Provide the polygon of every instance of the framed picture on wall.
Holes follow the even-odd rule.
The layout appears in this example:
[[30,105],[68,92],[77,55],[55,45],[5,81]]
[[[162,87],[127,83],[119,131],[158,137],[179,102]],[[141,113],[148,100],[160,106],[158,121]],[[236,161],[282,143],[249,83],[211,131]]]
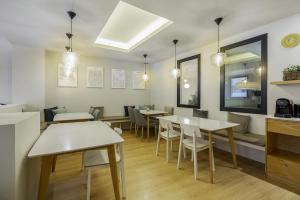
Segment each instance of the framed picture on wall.
[[78,80],[77,79],[77,67],[72,68],[66,67],[62,64],[59,64],[58,67],[58,87],[77,87]]
[[145,89],[145,81],[143,79],[144,71],[133,71],[132,74],[132,85],[133,89]]
[[88,66],[87,69],[87,75],[86,80],[87,78],[87,83],[86,83],[88,88],[103,88],[103,69],[102,67]]
[[125,70],[123,69],[112,69],[112,81],[111,85],[112,83],[112,88],[115,89],[124,89],[125,87],[126,77]]

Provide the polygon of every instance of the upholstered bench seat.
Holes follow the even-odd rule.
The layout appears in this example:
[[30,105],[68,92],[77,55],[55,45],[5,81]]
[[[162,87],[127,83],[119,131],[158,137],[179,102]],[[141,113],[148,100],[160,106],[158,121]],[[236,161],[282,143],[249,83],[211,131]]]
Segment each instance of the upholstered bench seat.
[[[243,133],[233,132],[234,138],[235,140],[244,142],[249,143],[255,145],[264,147],[265,145],[265,137],[266,136],[257,134],[246,132],[248,133]],[[213,132],[217,135],[222,137],[226,137],[227,139],[227,131],[223,130],[219,130],[221,131]]]

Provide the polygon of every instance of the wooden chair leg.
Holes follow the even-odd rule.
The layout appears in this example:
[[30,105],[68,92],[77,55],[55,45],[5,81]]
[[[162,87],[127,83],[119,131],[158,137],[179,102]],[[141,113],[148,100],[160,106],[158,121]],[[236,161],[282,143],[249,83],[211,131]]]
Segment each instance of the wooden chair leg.
[[131,121],[130,123],[130,133],[132,133],[132,125],[133,125]]
[[91,186],[91,169],[88,169],[87,172],[88,173],[87,176],[87,200],[90,200],[90,196]]
[[158,134],[157,144],[156,151],[156,156],[158,156],[159,149],[160,145],[160,134]]
[[166,140],[166,160],[168,164],[169,160],[169,147],[170,143],[169,145],[169,140]]
[[142,134],[141,139],[143,139],[144,135],[144,127],[142,127]]
[[171,139],[171,152],[173,152],[173,141]]
[[183,156],[185,160],[186,158],[186,150],[184,146],[182,147],[183,151]]
[[182,139],[180,139],[179,146],[178,158],[177,165],[177,169],[180,169],[181,156],[182,152],[182,148],[184,148],[182,144]]
[[197,157],[197,151],[195,150],[194,149],[192,157],[193,155],[194,158],[194,175],[196,181],[198,176],[198,172]]

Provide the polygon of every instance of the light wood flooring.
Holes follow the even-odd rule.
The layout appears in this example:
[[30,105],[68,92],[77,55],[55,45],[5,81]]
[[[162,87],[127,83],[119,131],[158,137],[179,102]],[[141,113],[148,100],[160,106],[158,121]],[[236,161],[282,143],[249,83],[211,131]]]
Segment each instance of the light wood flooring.
[[[125,143],[124,145],[127,200],[197,200],[201,199],[208,200],[218,200],[222,199],[239,200],[292,200],[300,199],[300,190],[295,189],[290,191],[272,184],[264,178],[264,165],[244,158],[238,157],[238,163],[239,169],[232,168],[231,154],[215,149],[215,156],[216,167],[215,180],[215,184],[210,184],[209,179],[209,173],[208,152],[205,151],[199,155],[199,180],[195,181],[193,175],[193,164],[190,160],[190,156],[185,160],[182,161],[182,170],[176,169],[178,143],[175,144],[170,163],[166,163],[165,158],[165,145],[164,140],[161,145],[159,158],[155,156],[155,151],[156,143],[153,137],[150,142],[136,138],[133,134],[126,132],[124,134]],[[56,172],[52,174],[48,195],[48,199],[55,200],[81,200],[86,199],[86,184],[85,173],[81,170],[81,153],[58,156]],[[91,199],[98,200],[112,200],[114,197],[111,178],[109,169],[97,169],[92,172],[92,182]]]

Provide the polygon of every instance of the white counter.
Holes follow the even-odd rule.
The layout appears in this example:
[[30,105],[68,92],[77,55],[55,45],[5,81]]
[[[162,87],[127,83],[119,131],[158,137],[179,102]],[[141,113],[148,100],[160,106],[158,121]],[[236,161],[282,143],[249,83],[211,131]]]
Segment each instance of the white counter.
[[39,177],[40,159],[30,160],[26,157],[28,153],[40,134],[40,113],[36,112],[31,113],[29,112],[25,113],[19,112],[21,113],[0,113],[0,158],[1,162],[0,169],[0,200],[19,200],[36,199]]

